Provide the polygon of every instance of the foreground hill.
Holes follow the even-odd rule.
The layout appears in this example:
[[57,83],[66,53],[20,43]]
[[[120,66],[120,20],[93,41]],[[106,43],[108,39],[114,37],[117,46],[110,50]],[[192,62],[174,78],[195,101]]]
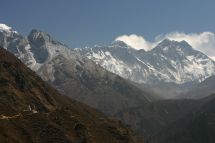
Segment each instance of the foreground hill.
[[135,137],[130,129],[126,128],[119,122],[108,118],[99,112],[89,107],[88,106],[72,100],[60,94],[46,83],[32,71],[11,54],[7,52],[2,48],[0,48],[0,129],[0,142],[7,142],[12,143],[16,142],[21,143],[27,143],[31,142],[36,143],[46,143],[50,142],[63,143],[67,142],[76,143],[137,143],[142,142]]

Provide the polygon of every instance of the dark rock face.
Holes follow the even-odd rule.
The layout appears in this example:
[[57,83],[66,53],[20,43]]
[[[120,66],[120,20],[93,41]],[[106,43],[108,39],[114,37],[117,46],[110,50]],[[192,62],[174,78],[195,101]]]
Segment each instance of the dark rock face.
[[37,63],[41,63],[40,64],[45,62],[48,58],[49,54],[45,46],[46,41],[50,41],[50,36],[42,33],[41,32],[34,29],[35,30],[32,30],[28,37],[29,43],[30,41],[31,49],[32,53],[34,53],[34,57]]

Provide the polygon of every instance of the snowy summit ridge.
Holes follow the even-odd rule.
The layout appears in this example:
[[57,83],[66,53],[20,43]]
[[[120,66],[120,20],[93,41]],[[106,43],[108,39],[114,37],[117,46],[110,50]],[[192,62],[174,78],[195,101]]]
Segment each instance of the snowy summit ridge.
[[190,82],[200,82],[209,77],[215,74],[215,62],[206,55],[200,52],[195,50],[185,41],[173,41],[166,39],[162,41],[150,51],[138,50],[131,48],[125,48],[128,47],[124,42],[120,42],[113,47],[112,44],[109,46],[104,46],[96,47],[85,49],[77,49],[81,54],[89,58],[106,69],[125,78],[139,83],[156,84],[162,82],[173,82],[179,84]]

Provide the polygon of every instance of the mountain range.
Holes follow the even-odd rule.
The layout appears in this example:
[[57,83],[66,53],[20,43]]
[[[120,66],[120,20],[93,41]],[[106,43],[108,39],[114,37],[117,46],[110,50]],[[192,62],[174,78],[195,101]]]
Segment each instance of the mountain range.
[[[79,76],[79,81],[83,82],[83,78],[80,78],[82,72],[87,70],[89,76],[93,77],[96,79],[105,79],[108,74],[110,80],[112,81],[118,75],[125,79],[135,83],[138,88],[145,89],[146,94],[152,93],[163,98],[180,98],[180,95],[185,93],[183,92],[188,92],[192,87],[215,74],[215,62],[203,53],[195,50],[185,41],[178,42],[166,39],[160,42],[156,47],[149,51],[137,50],[121,41],[116,41],[108,46],[96,46],[92,48],[79,48],[74,50],[52,38],[49,34],[33,29],[26,38],[11,28],[5,25],[0,31],[0,45],[17,56],[21,60],[29,67],[40,75],[43,79],[52,83],[60,90],[66,94],[71,92],[67,84],[71,84],[74,79],[64,78],[68,80],[61,79],[69,76],[64,74],[70,73],[70,77],[73,76],[73,78]],[[93,95],[82,98],[81,101],[87,98]],[[81,96],[75,96],[78,101]],[[96,104],[95,102],[90,104],[91,106]],[[78,95],[82,91],[77,91]],[[166,88],[173,89],[171,90],[166,90]],[[89,103],[94,101],[85,101]],[[61,72],[56,70],[62,69]],[[85,89],[89,90],[90,86]],[[89,82],[89,78],[85,82]],[[85,86],[90,83],[85,83]],[[151,96],[146,97],[149,99]],[[68,63],[63,65],[62,63]],[[84,67],[86,69],[80,69]],[[62,71],[65,70],[68,72]]]
[[112,115],[117,112],[127,107],[135,107],[144,104],[148,103],[156,97],[150,93],[144,92],[135,86],[130,83],[130,81],[124,79],[119,76],[109,72],[100,66],[96,64],[91,60],[87,58],[82,56],[72,49],[61,43],[53,39],[49,34],[36,30],[32,30],[28,36],[29,37],[24,37],[17,32],[12,29],[8,31],[0,32],[0,38],[1,40],[0,45],[12,53],[20,59],[24,63],[38,74],[44,80],[50,83],[58,89],[62,93],[72,98],[87,104],[98,109],[103,112],[107,114]]
[[200,52],[195,50],[185,41],[178,42],[167,39],[162,41],[150,51],[137,50],[129,46],[125,43],[121,41],[114,41],[111,45],[107,46],[96,46],[92,48],[88,47],[88,48],[75,49],[83,55],[87,57],[103,67],[108,70],[125,78],[138,83],[154,84],[161,83],[171,83],[182,84],[190,82],[200,82],[204,80],[214,74],[215,68],[215,62],[206,55]]
[[[194,49],[185,41],[173,41],[166,39],[162,41],[150,51],[137,50],[121,41],[116,41],[106,46],[99,46],[73,49],[52,38],[48,33],[33,29],[27,37],[23,36],[10,27],[0,24],[0,46],[13,54],[28,67],[36,73],[28,72],[26,76],[30,75],[38,78],[35,80],[31,78],[24,80],[20,74],[14,79],[19,81],[17,92],[21,95],[25,93],[25,90],[29,90],[28,84],[31,80],[35,81],[32,86],[38,81],[43,86],[48,85],[48,92],[54,92],[53,103],[47,103],[50,99],[45,92],[46,89],[33,92],[32,97],[37,96],[45,102],[43,103],[38,102],[27,105],[27,101],[35,99],[14,99],[9,97],[11,101],[21,102],[20,111],[7,115],[7,109],[2,107],[4,109],[2,118],[9,118],[15,116],[26,108],[35,108],[38,113],[37,104],[45,104],[41,107],[46,106],[56,108],[54,103],[58,103],[59,99],[60,109],[64,101],[68,105],[76,103],[78,112],[84,111],[83,116],[93,116],[96,123],[100,115],[91,115],[92,107],[99,110],[107,115],[118,119],[132,128],[137,133],[144,138],[146,142],[168,142],[168,140],[175,143],[174,138],[180,138],[181,133],[188,129],[190,134],[183,134],[183,136],[194,140],[187,140],[193,142],[201,139],[196,136],[200,133],[208,130],[209,127],[203,119],[207,119],[213,125],[213,115],[215,111],[212,105],[214,97],[210,96],[214,91],[214,84],[215,62],[206,55]],[[63,115],[69,113],[62,109],[57,116],[62,116],[59,122],[67,122],[68,117]],[[194,133],[196,124],[192,124],[197,120],[202,124],[202,129],[198,134]],[[129,139],[131,135],[133,143],[138,139],[129,131]],[[3,87],[8,84],[3,77],[1,81]],[[210,141],[214,141],[211,134],[207,136],[204,133],[204,138],[211,138]],[[64,128],[67,124],[62,124],[63,135],[65,132]],[[67,96],[60,98],[58,92]],[[15,109],[15,105],[7,105]],[[56,88],[56,90],[49,86],[49,84]],[[48,99],[43,99],[43,94]],[[108,123],[113,124],[108,118]],[[71,102],[71,98],[77,100]],[[9,103],[8,99],[3,103]],[[114,131],[118,139],[118,133]],[[12,80],[7,82],[15,83]],[[47,83],[42,83],[44,79]],[[28,125],[33,123],[28,121]],[[13,125],[10,130],[14,130]],[[181,138],[184,143],[185,138]],[[111,138],[108,131],[107,135]],[[42,80],[36,76],[39,75]],[[83,102],[83,105],[77,101]],[[101,114],[95,111],[95,114]],[[8,69],[3,73],[6,74]],[[13,71],[17,71],[15,67]],[[210,111],[208,107],[212,107]],[[25,70],[20,72],[25,73]],[[48,113],[52,110],[47,110]]]

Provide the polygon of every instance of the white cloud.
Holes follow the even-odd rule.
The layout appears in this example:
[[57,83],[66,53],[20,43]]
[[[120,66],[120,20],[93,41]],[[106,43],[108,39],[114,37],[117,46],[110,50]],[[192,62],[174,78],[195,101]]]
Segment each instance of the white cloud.
[[125,42],[127,44],[132,47],[136,49],[142,49],[146,50],[146,51],[151,49],[152,47],[151,43],[145,40],[142,36],[138,36],[138,35],[133,34],[131,35],[123,35],[116,38],[115,41],[117,40]]
[[215,59],[215,34],[211,32],[193,33],[188,33],[188,34],[181,32],[172,32],[164,35],[158,35],[153,42],[147,41],[144,37],[133,34],[131,35],[123,35],[116,38],[116,40],[118,40],[122,41],[126,43],[132,47],[136,49],[145,49],[146,51],[151,49],[155,46],[161,41],[167,38],[171,40],[180,41],[184,40],[188,42],[193,48],[200,51],[204,53],[210,57],[214,59]]

